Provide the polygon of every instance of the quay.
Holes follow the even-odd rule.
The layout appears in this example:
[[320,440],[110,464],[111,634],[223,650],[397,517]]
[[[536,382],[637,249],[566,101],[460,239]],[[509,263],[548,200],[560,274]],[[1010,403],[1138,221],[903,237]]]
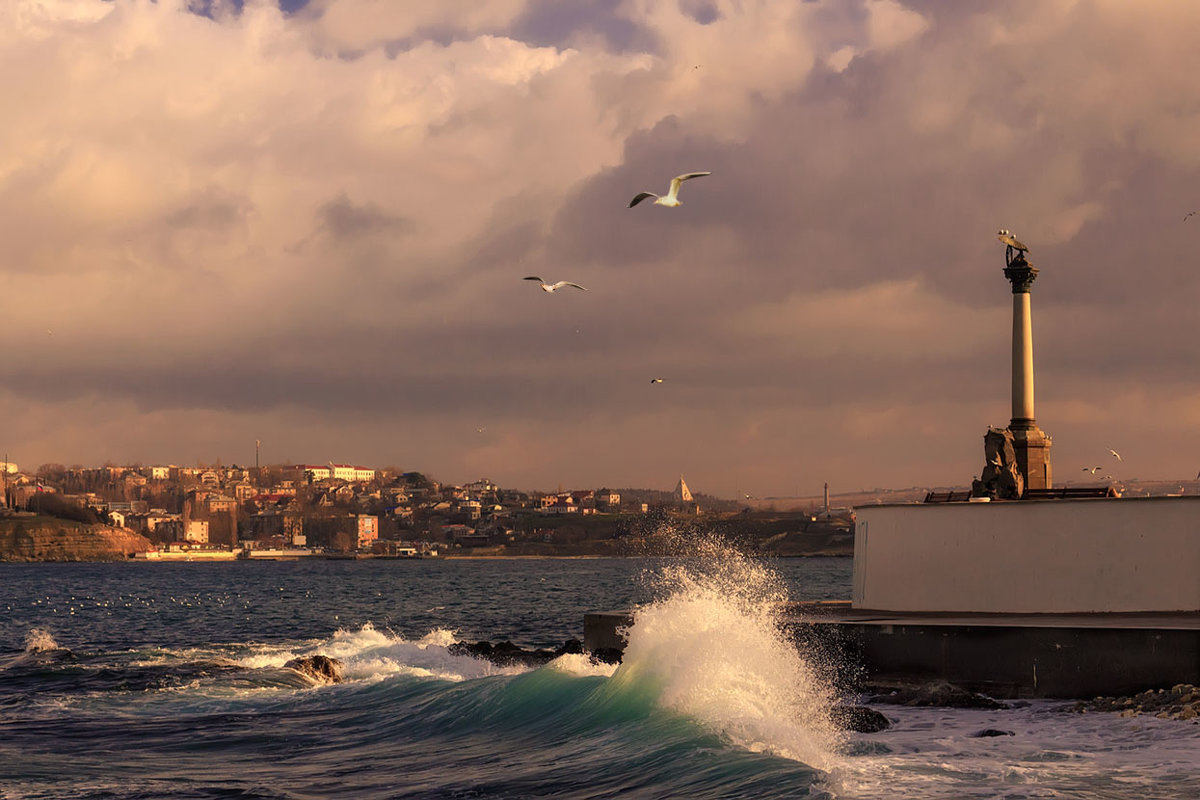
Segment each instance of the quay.
[[[1147,689],[1169,687],[1178,683],[1200,684],[1200,612],[1013,614],[873,611],[853,608],[849,601],[792,604],[781,616],[781,626],[824,673],[843,686],[910,686],[940,680],[997,698],[1078,698],[1134,694]],[[616,655],[625,648],[622,633],[634,621],[629,611],[586,613],[584,620],[584,648],[590,652]]]

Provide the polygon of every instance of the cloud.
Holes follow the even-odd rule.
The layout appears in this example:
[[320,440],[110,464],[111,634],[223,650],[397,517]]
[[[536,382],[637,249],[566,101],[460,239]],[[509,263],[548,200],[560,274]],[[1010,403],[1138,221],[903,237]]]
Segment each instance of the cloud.
[[[843,486],[965,482],[977,468],[981,431],[1008,415],[1008,290],[996,228],[1009,227],[1032,247],[1039,417],[1063,451],[1116,425],[1136,429],[1163,473],[1184,466],[1172,448],[1200,440],[1161,422],[1194,400],[1189,342],[1197,340],[1195,226],[1180,219],[1196,207],[1199,57],[1189,37],[1200,10],[1182,3],[997,2],[971,5],[880,0],[836,4],[666,0],[404,4],[354,0],[316,0],[287,11],[263,1],[191,11],[185,2],[15,0],[0,11],[0,104],[11,110],[0,130],[0,310],[9,332],[0,380],[6,419],[40,420],[9,435],[36,460],[181,459],[172,448],[233,447],[264,427],[297,458],[400,461],[456,481],[478,471],[531,488],[565,482],[657,485],[678,477],[717,492],[755,483],[757,495],[819,485],[821,473]],[[625,207],[633,194],[695,169],[714,173],[684,187],[682,208]],[[548,296],[519,280],[528,273],[582,282],[589,292]]]

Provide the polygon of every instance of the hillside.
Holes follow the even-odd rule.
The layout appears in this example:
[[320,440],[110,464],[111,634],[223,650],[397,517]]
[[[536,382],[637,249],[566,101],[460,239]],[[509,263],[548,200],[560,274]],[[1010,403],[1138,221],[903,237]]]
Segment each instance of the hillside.
[[151,543],[144,537],[133,532],[105,525],[89,524],[43,516],[0,517],[0,561],[15,562],[49,561],[60,562],[99,561],[116,561],[126,559],[129,554],[151,550]]

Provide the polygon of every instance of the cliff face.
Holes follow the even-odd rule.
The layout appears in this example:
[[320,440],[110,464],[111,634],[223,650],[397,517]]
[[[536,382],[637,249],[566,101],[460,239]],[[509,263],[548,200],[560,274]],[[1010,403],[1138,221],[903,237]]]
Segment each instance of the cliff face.
[[92,525],[42,516],[30,517],[0,518],[0,561],[113,561],[126,559],[129,554],[153,549],[150,541],[140,535],[126,530],[105,525]]

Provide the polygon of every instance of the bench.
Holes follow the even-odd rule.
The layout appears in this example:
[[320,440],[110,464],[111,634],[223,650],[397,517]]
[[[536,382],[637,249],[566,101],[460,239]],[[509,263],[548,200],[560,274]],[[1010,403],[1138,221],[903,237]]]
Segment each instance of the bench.
[[1121,495],[1111,486],[1089,486],[1085,487],[1071,487],[1040,489],[1027,489],[1022,499],[1029,500],[1058,499],[1116,498]]

